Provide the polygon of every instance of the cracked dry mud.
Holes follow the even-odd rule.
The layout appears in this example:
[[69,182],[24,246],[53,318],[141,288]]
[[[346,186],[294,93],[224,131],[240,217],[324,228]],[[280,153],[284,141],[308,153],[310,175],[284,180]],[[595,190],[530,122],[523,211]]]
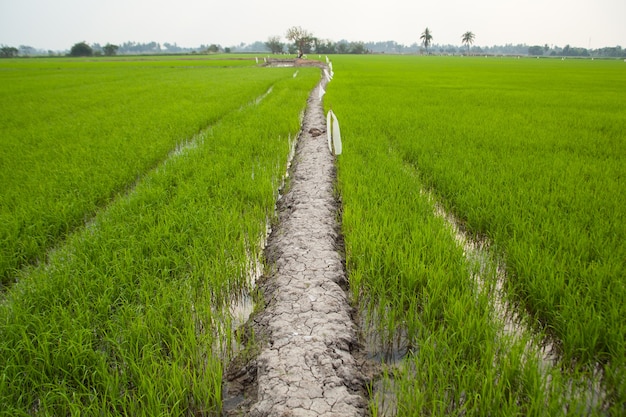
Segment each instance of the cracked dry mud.
[[319,131],[326,132],[324,112],[317,91],[327,83],[323,79],[310,94],[291,172],[289,189],[278,205],[279,221],[269,238],[266,250],[270,271],[259,283],[266,307],[249,320],[247,334],[254,334],[257,350],[254,358],[238,358],[232,362],[227,373],[225,387],[224,415],[279,416],[361,416],[366,414],[365,379],[352,352],[357,347],[357,331],[345,290],[347,283],[342,259],[338,220],[338,205],[333,193],[335,173],[334,158],[329,151],[325,135],[319,135]]

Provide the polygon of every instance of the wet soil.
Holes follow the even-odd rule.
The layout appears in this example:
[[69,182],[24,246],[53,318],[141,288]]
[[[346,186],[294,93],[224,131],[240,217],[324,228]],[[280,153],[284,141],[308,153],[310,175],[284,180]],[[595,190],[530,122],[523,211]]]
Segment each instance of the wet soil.
[[224,387],[224,415],[275,416],[362,416],[367,413],[366,384],[361,357],[353,311],[348,302],[347,285],[339,224],[339,206],[334,193],[335,170],[334,157],[329,151],[326,138],[326,122],[318,90],[326,86],[326,78],[310,93],[290,175],[288,190],[278,204],[278,224],[274,226],[265,250],[268,269],[258,284],[264,306],[250,318],[243,331],[249,346],[230,365],[226,373]]

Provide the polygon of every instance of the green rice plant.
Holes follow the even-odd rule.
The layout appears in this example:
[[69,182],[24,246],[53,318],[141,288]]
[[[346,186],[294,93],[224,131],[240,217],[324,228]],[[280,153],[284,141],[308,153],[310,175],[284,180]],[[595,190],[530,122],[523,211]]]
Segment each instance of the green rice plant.
[[193,144],[176,153],[141,178],[131,191],[97,212],[92,222],[72,233],[49,255],[47,263],[21,269],[17,283],[6,291],[0,307],[0,415],[219,415],[221,407],[222,370],[233,352],[229,304],[246,287],[250,254],[258,257],[268,218],[272,217],[278,190],[293,139],[300,129],[300,115],[309,92],[320,75],[316,69],[302,69],[298,78],[293,78],[291,69],[259,69],[255,71],[275,71],[271,95],[232,111],[191,140]]
[[[624,395],[624,311],[623,271],[624,249],[623,209],[618,202],[623,189],[619,180],[623,174],[623,119],[619,114],[625,96],[619,83],[620,67],[617,62],[444,58],[422,57],[335,57],[335,77],[324,100],[342,120],[344,152],[338,159],[338,187],[342,196],[347,268],[355,302],[376,311],[384,329],[406,328],[410,354],[405,358],[394,383],[400,414],[478,414],[547,415],[562,414],[569,410],[585,410],[584,414],[623,413]],[[561,349],[562,369],[541,369],[526,350],[526,341],[502,338],[485,292],[474,286],[464,255],[423,192],[431,188],[445,206],[463,221],[463,227],[476,237],[487,236],[508,267],[506,287],[511,298],[540,325],[534,330],[551,334]],[[591,372],[600,364],[604,368],[603,400],[589,402],[588,394],[572,395],[571,381]]]
[[201,130],[260,97],[289,70],[260,70],[256,68],[218,68],[206,65],[205,61],[185,61],[185,66],[180,65],[181,61],[71,60],[4,60],[0,65],[0,80],[5,87],[0,94],[0,181],[3,185],[0,194],[0,281],[3,286],[14,281],[17,270],[27,264],[45,261],[44,253],[77,227],[89,220],[97,210],[128,190],[147,172],[164,160],[175,147]]

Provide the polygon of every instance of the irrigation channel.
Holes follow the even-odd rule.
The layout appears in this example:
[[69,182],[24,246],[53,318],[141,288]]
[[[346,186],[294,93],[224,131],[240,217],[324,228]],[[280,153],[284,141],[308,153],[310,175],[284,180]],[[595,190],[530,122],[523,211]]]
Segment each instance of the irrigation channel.
[[[504,288],[506,279],[506,265],[491,251],[491,244],[488,239],[476,240],[463,231],[462,222],[452,214],[445,211],[442,205],[437,202],[432,192],[420,190],[429,200],[434,202],[434,215],[441,218],[445,221],[458,244],[462,247],[467,261],[473,268],[471,277],[477,285],[478,291],[486,291],[490,297],[494,319],[500,326],[500,337],[525,341],[527,357],[535,357],[543,373],[547,375],[549,370],[559,366],[559,356],[555,341],[549,337],[536,334],[528,322],[528,318],[507,301]],[[586,404],[588,413],[606,400],[606,394],[601,385],[601,368],[598,364],[593,374],[587,377],[581,376],[569,376],[569,391],[565,392],[566,402],[572,399],[582,399]],[[551,379],[548,378],[548,387]]]
[[231,363],[225,375],[224,388],[224,415],[279,416],[362,416],[367,414],[366,380],[354,355],[358,348],[358,333],[346,292],[347,282],[343,261],[338,220],[338,204],[333,192],[335,175],[334,157],[329,151],[326,138],[326,120],[320,98],[320,89],[324,89],[329,79],[324,77],[309,96],[286,191],[277,205],[278,224],[273,227],[265,249],[265,256],[269,266],[256,285],[262,296],[262,308],[250,318],[241,330],[245,344],[254,336],[253,349],[245,349]]

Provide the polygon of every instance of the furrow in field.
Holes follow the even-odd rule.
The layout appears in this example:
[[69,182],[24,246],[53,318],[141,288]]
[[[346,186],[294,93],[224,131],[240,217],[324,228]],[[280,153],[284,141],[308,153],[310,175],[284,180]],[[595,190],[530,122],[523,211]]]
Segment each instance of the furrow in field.
[[91,221],[95,214],[136,187],[137,183],[208,126],[218,123],[228,116],[256,105],[266,98],[284,71],[210,69],[198,67],[180,68],[119,66],[119,71],[112,71],[108,64],[81,64],[79,72],[69,63],[59,62],[59,71],[40,71],[46,68],[46,63],[30,63],[20,76],[9,79],[12,88],[2,94],[6,105],[2,117],[0,135],[5,146],[4,153],[12,156],[0,179],[4,186],[1,194],[0,231],[3,242],[0,260],[0,286],[11,285],[26,267],[46,262],[47,252],[67,240],[68,236]]
[[[464,254],[467,261],[471,266],[472,276],[478,291],[486,293],[490,301],[494,320],[499,324],[500,337],[519,342],[525,343],[525,353],[534,358],[547,379],[549,388],[550,380],[549,373],[558,370],[560,356],[554,340],[546,336],[537,335],[530,330],[527,317],[507,301],[504,288],[507,277],[505,264],[497,259],[490,249],[491,244],[487,239],[477,240],[472,238],[464,232],[460,221],[451,213],[447,212],[444,208],[436,199],[431,192],[420,190],[421,194],[426,195],[427,199],[434,203],[434,215],[445,221],[459,246],[463,248]],[[576,375],[566,376],[568,388],[565,393],[570,398],[575,398],[579,401],[586,402],[590,410],[595,409],[605,401],[607,396],[602,387],[601,382],[602,374],[600,365],[598,365],[595,372],[590,376]]]
[[[107,202],[107,205],[99,207],[99,211],[104,211],[110,206],[114,205],[118,201],[132,194],[138,185],[147,177],[160,170],[173,160],[184,156],[188,152],[202,145],[213,127],[232,114],[242,111],[249,107],[258,105],[264,99],[272,92],[274,85],[272,84],[265,93],[262,94],[247,104],[238,109],[225,114],[214,123],[206,127],[193,136],[180,142],[168,153],[166,157],[149,168],[136,178],[134,182],[126,187],[123,191],[118,192],[114,198]],[[99,212],[92,212],[90,217],[85,216],[84,227],[89,229],[95,227],[95,220]],[[64,245],[63,241],[55,243],[56,245],[48,249],[46,256],[42,259],[49,259],[51,254],[54,254],[58,249]],[[68,236],[76,230],[76,229],[69,231]]]
[[229,373],[226,396],[236,399],[232,404],[225,403],[226,414],[234,415],[245,411],[254,416],[313,415],[361,416],[365,414],[364,379],[352,354],[357,338],[356,326],[351,318],[351,311],[345,290],[347,283],[341,255],[337,249],[339,244],[339,227],[337,223],[337,204],[333,195],[335,170],[333,157],[328,151],[325,135],[315,136],[311,129],[325,130],[325,118],[319,99],[319,89],[326,85],[323,80],[310,94],[296,153],[288,191],[279,203],[279,221],[270,236],[266,253],[270,263],[270,271],[259,284],[264,297],[265,309],[253,317],[251,326],[260,347],[254,360],[244,363],[234,361]]
[[[239,294],[235,294],[234,298],[231,302],[230,309],[232,320],[231,326],[234,332],[241,328],[245,325],[253,311],[255,304],[253,298],[253,293],[256,289],[257,283],[264,273],[262,259],[249,250],[255,245],[248,238],[246,241],[247,252],[248,278],[246,285]],[[297,140],[290,137],[289,140],[290,146],[290,150],[288,155],[285,174],[282,178],[276,193],[276,199],[277,203],[274,207],[274,215],[278,210],[278,202],[283,198],[286,182],[289,178],[289,174],[295,154]],[[268,239],[272,231],[272,224],[269,217],[266,222],[266,231],[265,235],[261,237],[256,249],[256,253],[263,253],[267,247]],[[270,93],[272,89],[271,87],[264,96]],[[237,340],[233,340],[233,345],[237,345]]]

